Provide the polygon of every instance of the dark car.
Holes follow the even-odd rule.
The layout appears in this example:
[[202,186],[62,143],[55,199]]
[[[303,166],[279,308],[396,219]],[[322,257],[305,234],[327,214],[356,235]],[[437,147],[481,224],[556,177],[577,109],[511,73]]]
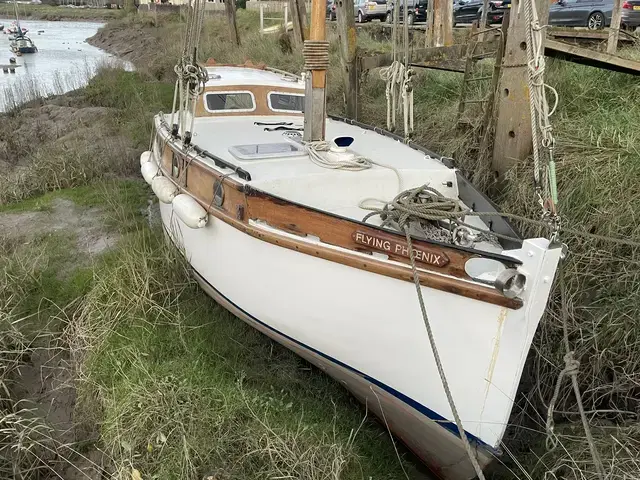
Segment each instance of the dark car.
[[[461,23],[472,23],[476,21],[480,22],[482,14],[483,0],[456,0],[453,9],[453,21],[454,25]],[[501,23],[504,16],[505,11],[511,7],[511,0],[490,0],[487,15],[487,24],[497,24]]]
[[640,26],[640,0],[625,0],[622,5],[622,11],[621,22],[624,27],[631,29],[633,29]]
[[[425,22],[427,18],[428,0],[407,0],[408,19],[407,21],[409,25],[413,25],[416,22]],[[393,23],[393,13],[394,3],[389,3],[386,18],[388,23]],[[404,21],[404,1],[400,1],[399,19],[400,23]]]
[[335,20],[335,14],[335,0],[326,0],[326,17],[330,20]]
[[564,26],[575,26],[586,27],[593,30],[601,29],[610,25],[614,0],[558,0],[550,6],[549,17],[549,22],[551,25]]

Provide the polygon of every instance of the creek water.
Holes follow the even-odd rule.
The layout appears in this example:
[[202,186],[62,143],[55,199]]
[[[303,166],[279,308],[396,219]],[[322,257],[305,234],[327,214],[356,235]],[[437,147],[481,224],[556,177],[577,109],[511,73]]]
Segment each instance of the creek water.
[[[14,106],[37,97],[63,93],[85,86],[100,65],[111,62],[116,63],[116,59],[104,51],[88,44],[86,40],[95,34],[103,24],[94,22],[25,20],[20,22],[22,27],[28,29],[27,35],[33,40],[38,49],[38,53],[15,56],[10,49],[9,36],[6,31],[13,19],[0,18],[0,23],[5,25],[5,32],[0,32],[0,65],[9,65],[11,57],[15,57],[18,66],[15,73],[3,73],[0,68],[0,111],[6,111]],[[131,67],[123,64],[126,69]]]

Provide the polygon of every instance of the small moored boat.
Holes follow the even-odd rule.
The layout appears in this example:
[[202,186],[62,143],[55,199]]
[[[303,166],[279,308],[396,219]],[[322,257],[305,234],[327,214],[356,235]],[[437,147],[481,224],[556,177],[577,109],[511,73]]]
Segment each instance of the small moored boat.
[[16,37],[11,41],[10,48],[12,52],[18,55],[35,53],[38,51],[33,41],[28,37],[22,35]]
[[[258,65],[182,65],[174,113],[156,115],[152,150],[141,155],[141,173],[159,199],[164,230],[184,254],[202,288],[231,312],[340,381],[388,426],[391,431],[444,479],[471,479],[476,474],[462,438],[470,442],[473,457],[482,468],[498,453],[533,336],[544,312],[562,249],[546,238],[523,238],[500,216],[493,204],[472,186],[448,159],[382,130],[353,121],[325,116],[324,74],[328,63],[328,43],[319,39],[305,45],[308,72],[302,78]],[[413,214],[428,202],[435,204],[440,214],[430,220]],[[416,294],[424,301],[425,318]],[[454,408],[462,421],[457,425]]]

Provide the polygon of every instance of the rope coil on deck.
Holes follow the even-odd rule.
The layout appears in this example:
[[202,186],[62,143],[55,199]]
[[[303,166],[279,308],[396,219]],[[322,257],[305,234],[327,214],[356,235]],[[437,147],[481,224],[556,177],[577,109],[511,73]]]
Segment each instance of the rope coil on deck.
[[303,54],[305,62],[304,70],[326,70],[329,66],[329,42],[325,41],[305,40],[303,48]]

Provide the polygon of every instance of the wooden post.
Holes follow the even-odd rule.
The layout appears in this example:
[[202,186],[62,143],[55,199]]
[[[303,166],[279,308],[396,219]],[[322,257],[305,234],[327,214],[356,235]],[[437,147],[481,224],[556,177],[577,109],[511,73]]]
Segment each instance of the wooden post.
[[502,75],[498,90],[497,117],[495,133],[492,168],[501,178],[507,170],[519,161],[523,161],[532,151],[532,138],[529,97],[526,46],[526,24],[524,8],[520,8],[520,0],[513,0],[502,68]]
[[612,13],[611,24],[609,30],[608,42],[607,47],[607,53],[614,54],[616,53],[618,40],[619,36],[619,32],[621,21],[622,8],[621,6],[622,0],[614,0],[614,3]]
[[307,27],[306,14],[306,6],[304,0],[289,0],[289,8],[291,15],[293,25],[294,41],[298,46],[302,46],[305,38],[305,31]]
[[452,10],[453,0],[434,0],[434,46],[448,46],[453,44],[452,21],[453,23]]
[[303,140],[309,142],[324,141],[325,137],[326,115],[326,64],[328,64],[328,45],[326,41],[326,0],[313,0],[312,4],[310,38],[304,45],[306,70],[308,75],[305,80],[305,99],[304,122]]
[[345,95],[346,117],[357,120],[358,77],[357,73],[357,40],[355,26],[354,5],[352,0],[337,0],[336,5],[337,28],[341,49],[341,56],[342,72]]
[[[487,18],[489,6],[489,0],[483,0],[482,12],[479,27],[481,32],[483,32],[487,27]],[[484,33],[481,33],[479,39],[480,41],[484,40]]]
[[283,28],[285,33],[287,32],[288,16],[288,4],[285,4],[284,7],[284,24]]
[[259,6],[260,20],[260,26],[259,24],[260,33],[263,34],[264,32],[264,4],[262,3],[261,2]]
[[535,4],[536,9],[538,17],[539,25],[542,26],[548,25],[549,17],[550,0],[535,0],[534,4]]
[[239,46],[241,44],[239,34],[237,29],[236,16],[236,5],[235,0],[225,0],[225,9],[228,22],[229,26],[229,32],[232,42]]
[[428,0],[427,9],[427,17],[425,33],[425,48],[434,47],[434,0]]

